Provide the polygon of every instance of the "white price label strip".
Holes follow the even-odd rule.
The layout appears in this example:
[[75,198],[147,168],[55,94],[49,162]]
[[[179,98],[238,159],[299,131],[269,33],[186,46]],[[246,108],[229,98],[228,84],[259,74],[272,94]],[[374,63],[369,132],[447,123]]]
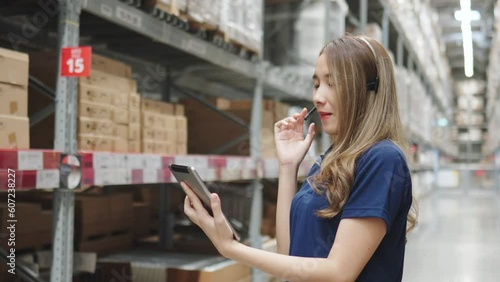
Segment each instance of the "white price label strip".
[[158,183],[158,170],[156,169],[147,169],[143,170],[143,183]]
[[43,169],[43,152],[33,151],[18,151],[18,170],[39,170]]
[[57,168],[52,170],[38,170],[36,174],[36,188],[39,189],[47,189],[56,188],[60,187],[60,172]]

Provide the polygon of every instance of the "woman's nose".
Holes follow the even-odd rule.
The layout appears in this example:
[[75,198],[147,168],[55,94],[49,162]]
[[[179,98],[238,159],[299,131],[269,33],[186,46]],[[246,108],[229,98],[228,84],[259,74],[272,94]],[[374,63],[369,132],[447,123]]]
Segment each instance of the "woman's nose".
[[316,105],[322,105],[326,103],[325,95],[324,91],[325,92],[322,88],[323,87],[319,87],[315,92],[313,95],[313,103]]

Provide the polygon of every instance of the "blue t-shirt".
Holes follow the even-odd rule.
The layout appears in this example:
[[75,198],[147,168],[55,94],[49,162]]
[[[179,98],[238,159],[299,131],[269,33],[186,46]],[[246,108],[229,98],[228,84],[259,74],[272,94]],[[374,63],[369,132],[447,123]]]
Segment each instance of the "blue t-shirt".
[[[411,178],[404,154],[395,144],[385,139],[375,144],[368,149],[358,158],[355,168],[354,181],[348,201],[342,211],[332,219],[326,219],[318,217],[315,212],[329,206],[325,195],[317,194],[306,180],[300,190],[295,196],[292,202],[290,216],[290,244],[289,253],[294,256],[327,258],[335,239],[340,220],[344,218],[380,218],[386,222],[387,232],[377,249],[355,282],[381,282],[397,282],[402,281],[405,248],[407,216],[412,202],[412,189]],[[311,169],[308,176],[318,174],[321,168],[317,162]],[[319,162],[323,159],[321,155]]]

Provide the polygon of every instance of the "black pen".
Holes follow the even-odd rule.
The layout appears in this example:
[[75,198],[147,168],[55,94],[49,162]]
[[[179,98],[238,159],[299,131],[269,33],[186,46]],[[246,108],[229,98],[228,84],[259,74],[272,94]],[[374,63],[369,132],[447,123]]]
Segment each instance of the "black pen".
[[311,114],[315,112],[317,110],[315,107],[309,111],[305,117],[304,120],[307,120]]

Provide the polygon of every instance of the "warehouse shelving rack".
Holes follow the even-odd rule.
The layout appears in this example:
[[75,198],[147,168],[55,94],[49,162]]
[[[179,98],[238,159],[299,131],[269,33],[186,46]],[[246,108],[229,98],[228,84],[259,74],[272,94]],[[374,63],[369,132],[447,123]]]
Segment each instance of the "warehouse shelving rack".
[[[78,152],[76,146],[76,109],[76,92],[76,79],[58,77],[56,100],[56,150],[0,150],[0,180],[6,184],[6,168],[17,168],[18,190],[59,188],[60,168],[59,161],[61,153],[79,154],[82,158],[82,186],[91,186],[174,182],[166,166],[173,162],[194,164],[202,169],[202,177],[208,181],[253,180],[252,218],[250,236],[253,246],[260,246],[259,235],[262,199],[260,180],[264,178],[278,178],[278,162],[273,159],[262,159],[259,153],[258,131],[260,132],[262,101],[264,95],[278,99],[310,102],[310,84],[297,76],[280,75],[279,69],[260,58],[254,61],[242,58],[167,23],[135,7],[139,1],[130,1],[133,5],[115,0],[60,0],[58,49],[88,42],[86,36],[95,33],[99,40],[111,46],[114,52],[161,64],[169,61],[176,67],[195,65],[184,69],[180,76],[189,74],[210,85],[211,81],[227,85],[236,92],[253,93],[252,123],[250,129],[252,148],[251,157],[204,156],[199,155],[177,156],[145,154],[128,154],[89,152]],[[54,208],[52,281],[69,281],[72,273],[73,220],[74,194],[72,190],[61,188],[54,190]],[[375,3],[384,10],[382,22],[384,44],[387,48],[391,20],[397,32],[397,64],[403,65],[406,58],[410,65],[417,64],[417,70],[424,71],[409,40],[400,27],[399,20],[391,10],[386,0],[375,1],[359,0],[361,30],[366,26],[368,9]],[[439,109],[444,113],[444,107],[429,84],[428,90],[434,97]],[[310,159],[302,164],[298,175],[305,175],[311,163]],[[55,43],[49,35],[44,35],[40,41]],[[110,31],[117,31],[116,38],[105,38]],[[430,166],[421,166],[415,170],[430,170]],[[80,13],[86,12],[83,23]],[[404,57],[405,46],[409,53]],[[117,42],[127,38],[122,45]],[[253,279],[258,282],[258,272]],[[420,76],[430,80],[422,72]]]
[[[250,157],[214,156],[191,155],[177,156],[146,154],[129,154],[90,152],[79,152],[76,145],[77,79],[58,76],[54,107],[36,115],[34,122],[48,115],[55,108],[56,115],[55,150],[0,150],[0,180],[7,180],[6,169],[17,170],[17,189],[24,190],[54,188],[53,221],[53,236],[51,281],[70,281],[72,276],[73,229],[74,217],[74,190],[59,187],[61,173],[60,158],[62,153],[81,156],[82,187],[92,186],[176,182],[171,176],[167,166],[173,162],[196,166],[206,181],[252,180],[253,192],[249,237],[252,246],[260,247],[260,222],[262,206],[261,178],[278,178],[278,160],[261,158],[259,136],[262,114],[262,100],[264,95],[278,99],[310,101],[309,84],[299,77],[281,76],[274,67],[262,60],[262,56],[253,61],[240,57],[169,24],[135,7],[138,1],[128,4],[114,0],[60,0],[59,5],[58,34],[58,46],[47,32],[30,39],[41,46],[50,45],[58,50],[83,43],[79,40],[90,34],[104,37],[102,31],[116,30],[122,38],[130,36],[140,42],[138,46],[122,49],[114,38],[105,38],[106,44],[115,45],[118,53],[140,58],[155,63],[160,57],[178,67],[185,64],[196,65],[191,68],[184,68],[184,72],[200,77],[209,82],[213,80],[227,85],[239,92],[253,93],[253,109],[249,135],[251,144]],[[30,83],[51,97],[51,91],[31,77]],[[299,175],[305,175],[313,160],[305,160],[301,166]],[[260,281],[259,272],[254,272],[253,281]],[[81,12],[86,12],[85,19],[81,18]],[[149,49],[156,49],[153,55]]]

